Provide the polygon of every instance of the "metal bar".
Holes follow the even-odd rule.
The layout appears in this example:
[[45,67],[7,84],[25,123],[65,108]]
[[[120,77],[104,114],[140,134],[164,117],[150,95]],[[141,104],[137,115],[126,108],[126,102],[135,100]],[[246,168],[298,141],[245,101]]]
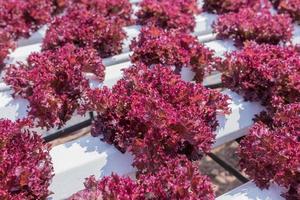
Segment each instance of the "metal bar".
[[94,120],[94,112],[90,111],[92,112],[89,112],[90,119],[93,120]]
[[45,141],[45,142],[49,142],[59,138],[60,137],[68,135],[73,132],[80,130],[87,127],[91,125],[92,119],[89,119],[72,126],[65,128],[47,136],[43,137]]
[[222,88],[223,86],[223,85],[220,81],[219,83],[209,84],[210,85],[205,85],[205,87],[212,89]]
[[224,161],[220,158],[214,154],[212,153],[208,153],[209,158],[210,157],[217,163],[230,173],[237,178],[237,179],[243,183],[245,183],[250,182],[248,181],[250,180],[245,177],[237,170],[231,166],[226,162]]

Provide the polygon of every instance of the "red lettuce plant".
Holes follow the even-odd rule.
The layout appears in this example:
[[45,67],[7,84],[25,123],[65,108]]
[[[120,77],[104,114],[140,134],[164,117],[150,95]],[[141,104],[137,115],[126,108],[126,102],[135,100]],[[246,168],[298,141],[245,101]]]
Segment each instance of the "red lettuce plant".
[[230,38],[236,42],[237,46],[246,41],[250,41],[251,40],[260,43],[278,44],[281,42],[289,42],[292,36],[293,27],[291,22],[291,18],[286,15],[282,14],[278,14],[272,15],[269,10],[263,9],[259,11],[255,11],[250,8],[242,9],[237,13],[230,13],[221,15],[213,25],[213,30],[219,38],[223,39]]
[[190,67],[195,73],[194,79],[198,82],[202,82],[204,75],[212,70],[212,65],[214,61],[213,51],[207,48],[197,40],[197,38],[188,34],[174,31],[170,32],[159,28],[153,27],[146,27],[142,29],[140,34],[138,38],[133,40],[130,47],[134,54],[131,57],[131,61],[135,63],[141,62],[149,66],[155,64],[160,64],[164,65],[175,66],[178,73],[182,67]]
[[253,10],[257,10],[260,6],[261,2],[261,0],[204,0],[203,9],[205,11],[213,13],[222,14],[230,12],[238,12],[241,8],[245,8],[249,7],[253,9]]
[[120,177],[114,174],[110,177],[105,177],[97,183],[93,177],[86,182],[86,189],[72,196],[70,200],[80,200],[86,197],[95,199],[103,198],[119,199],[121,194],[123,200],[167,200],[172,199],[195,200],[210,200],[214,199],[213,189],[206,176],[201,175],[197,165],[190,160],[200,158],[204,152],[209,151],[214,138],[213,132],[216,128],[217,124],[216,116],[217,112],[229,112],[227,101],[228,97],[224,96],[216,91],[207,89],[201,85],[185,82],[168,67],[161,65],[148,66],[140,63],[124,70],[124,76],[111,90],[106,87],[102,89],[90,90],[87,96],[88,103],[84,109],[97,111],[98,115],[92,126],[92,135],[97,136],[101,135],[104,141],[114,145],[123,152],[129,151],[135,156],[133,165],[137,170],[137,181],[135,182],[128,178]]
[[[207,89],[201,85],[186,82],[182,80],[179,75],[175,75],[170,68],[160,65],[153,66],[150,68],[142,64],[131,67],[124,72],[124,77],[110,90],[106,88],[90,92],[89,97],[90,110],[98,111],[97,117],[92,126],[92,134],[95,136],[101,135],[106,142],[114,145],[123,152],[131,149],[133,144],[142,146],[152,140],[161,150],[155,150],[157,155],[162,154],[173,155],[178,153],[187,155],[190,158],[199,158],[203,152],[209,151],[215,136],[213,132],[217,126],[217,122],[216,118],[217,112],[229,112],[227,97],[216,91]],[[151,151],[150,148],[144,150]]]
[[89,86],[88,80],[84,76],[82,72],[92,72],[97,74],[100,80],[103,80],[104,76],[104,68],[100,58],[95,50],[91,49],[78,49],[71,45],[67,45],[55,51],[45,51],[41,53],[32,53],[27,60],[28,64],[21,63],[16,66],[12,66],[7,70],[7,74],[5,80],[14,90],[14,95],[17,95],[27,99],[30,105],[29,110],[29,116],[36,119],[39,126],[48,128],[56,126],[60,126],[64,125],[66,121],[70,119],[75,110],[80,107],[82,98]]
[[71,200],[88,200],[86,199],[93,200],[101,199],[122,200],[132,200],[136,199],[135,194],[137,189],[137,185],[134,181],[127,177],[120,177],[115,174],[110,175],[112,176],[105,177],[103,178],[99,181],[96,180],[94,176],[87,178],[84,184],[85,185],[85,189],[74,194],[68,199]]
[[4,63],[3,62],[8,55],[10,51],[11,50],[15,48],[15,42],[10,38],[10,34],[9,33],[2,30],[0,30],[0,72],[4,65]]
[[12,0],[0,0],[0,29],[4,29],[10,33],[14,39],[16,39],[22,36],[25,37],[29,36],[31,32],[36,30],[42,25],[50,21],[52,12],[53,10],[52,6],[52,2],[48,0],[18,0],[20,1]]
[[51,160],[49,153],[49,145],[44,144],[42,138],[34,132],[30,131],[24,127],[29,125],[29,121],[19,121],[15,123],[8,120],[0,120],[0,199],[28,200],[45,199],[50,193],[48,190],[53,174],[53,170]]
[[105,19],[104,17],[94,12],[91,12],[83,8],[79,9],[72,9],[64,16],[56,18],[52,23],[46,34],[43,44],[43,50],[54,49],[62,46],[67,43],[71,43],[79,47],[90,47],[96,49],[102,57],[107,57],[116,54],[120,53],[122,49],[122,42],[126,35],[122,29],[122,27],[118,21]]
[[132,5],[129,0],[74,0],[74,2],[82,5],[89,10],[91,10],[97,12],[97,13],[102,15],[107,18],[116,18],[122,20],[125,25],[129,25],[133,23],[132,15],[133,15]]
[[180,0],[173,1],[169,0],[165,1],[159,0],[143,0],[140,4],[140,9],[137,13],[137,23],[143,25],[157,26],[164,29],[177,29],[185,32],[189,32],[193,31],[196,24],[194,14],[200,12],[197,8],[197,1],[193,0],[186,1]]
[[28,36],[30,31],[30,28],[26,22],[24,16],[24,10],[26,9],[26,5],[27,5],[24,1],[20,1],[20,2],[12,0],[0,0],[0,29],[2,29],[2,31],[9,32],[14,39],[24,35]]
[[53,5],[51,1],[47,0],[26,0],[27,4],[28,4],[25,11],[25,18],[27,14],[28,15],[29,15],[27,20],[31,19],[29,23],[34,24],[33,28],[35,28],[32,30],[35,30],[40,27],[40,26],[45,24],[50,21],[52,12],[53,12]]
[[300,54],[295,47],[291,46],[284,47],[265,44],[261,45],[253,43],[247,43],[242,50],[233,52],[226,55],[226,59],[221,64],[220,70],[223,71],[222,81],[225,87],[244,95],[247,100],[259,100],[270,109],[273,110],[283,106],[283,105],[300,101]]
[[211,183],[207,177],[202,175],[199,171],[199,167],[194,163],[188,160],[184,157],[176,157],[165,161],[165,164],[159,167],[157,171],[153,174],[141,175],[138,180],[139,186],[139,196],[141,196],[140,200],[150,199],[157,200],[182,199],[180,200],[214,200],[215,198]]
[[167,200],[171,199],[194,200],[213,200],[214,196],[213,189],[206,176],[201,175],[197,166],[185,158],[174,158],[165,162],[166,164],[159,169],[156,174],[149,174],[140,176],[136,182],[136,183],[129,178],[124,177],[120,177],[114,174],[109,177],[105,177],[97,182],[94,177],[90,177],[85,183],[86,189],[75,194],[68,200],[77,200],[92,199],[113,199],[136,200]]
[[300,1],[298,0],[278,0],[276,1],[272,1],[280,13],[286,13],[290,15],[292,19],[300,23]]
[[268,188],[270,184],[274,182],[288,189],[287,193],[283,194],[287,200],[291,200],[300,199],[300,103],[296,103],[290,104],[282,108],[275,114],[272,125],[267,125],[260,122],[255,124],[251,129],[249,134],[241,141],[239,152],[241,168],[252,178],[259,187],[264,188]]

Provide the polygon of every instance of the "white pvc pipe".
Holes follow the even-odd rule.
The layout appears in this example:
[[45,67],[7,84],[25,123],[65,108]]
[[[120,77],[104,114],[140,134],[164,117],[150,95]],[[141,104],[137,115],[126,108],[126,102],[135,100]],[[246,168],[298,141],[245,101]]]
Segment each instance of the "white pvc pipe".
[[255,182],[251,181],[238,187],[218,197],[216,200],[284,200],[284,199],[281,195],[282,192],[285,192],[285,189],[274,184],[271,184],[269,188],[267,189],[262,190],[257,187],[254,183]]

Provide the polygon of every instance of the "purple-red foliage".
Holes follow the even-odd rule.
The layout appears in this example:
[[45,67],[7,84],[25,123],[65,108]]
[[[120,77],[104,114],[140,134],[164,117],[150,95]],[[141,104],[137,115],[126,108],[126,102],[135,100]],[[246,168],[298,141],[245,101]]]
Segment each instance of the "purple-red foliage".
[[[181,12],[185,13],[194,14],[199,14],[201,12],[201,8],[199,8],[198,4],[198,0],[172,0],[171,2],[174,4],[175,4],[181,8]],[[161,2],[166,1],[166,0],[159,0],[157,0]],[[168,1],[169,1],[171,0],[167,0]]]
[[241,8],[245,8],[249,7],[253,9],[254,10],[256,10],[261,7],[261,0],[204,0],[203,9],[205,11],[213,13],[222,14],[230,12],[238,12]]
[[133,55],[131,57],[131,62],[136,63],[141,62],[149,66],[156,64],[160,64],[164,65],[175,66],[178,73],[182,67],[190,67],[195,73],[194,79],[198,82],[202,82],[205,74],[209,73],[212,69],[212,65],[214,61],[214,52],[206,47],[197,40],[197,38],[189,34],[180,32],[172,31],[167,31],[159,28],[153,27],[146,27],[142,29],[140,34],[138,38],[133,40],[130,49],[133,51]]
[[4,31],[0,29],[0,72],[4,65],[4,63],[3,62],[8,55],[10,51],[14,49],[16,45],[14,41],[11,38],[9,33]]
[[52,2],[48,0],[18,0],[20,1],[12,0],[0,0],[0,29],[4,29],[10,33],[12,38],[17,39],[20,37],[28,37],[32,31],[36,30],[42,25],[50,21],[52,12],[53,11]]
[[85,189],[74,194],[68,199],[70,200],[96,200],[100,199],[107,200],[136,200],[135,194],[137,189],[137,185],[134,181],[127,177],[120,177],[115,174],[113,174],[110,176],[105,177],[98,181],[96,180],[94,176],[87,178],[84,184],[85,185]]
[[213,26],[213,30],[217,35],[218,38],[225,39],[229,38],[234,40],[237,45],[239,45],[246,41],[254,41],[258,43],[263,43],[276,44],[289,42],[292,36],[293,27],[291,18],[287,15],[283,14],[273,14],[267,9],[262,9],[259,11],[255,11],[250,8],[241,9],[236,13],[230,13],[222,15],[214,22]]
[[300,23],[300,0],[276,0],[278,1],[273,1],[274,4],[277,9],[280,13],[286,13],[290,15],[292,19]]
[[153,26],[157,26],[164,29],[177,29],[186,32],[190,32],[194,30],[196,24],[194,14],[199,13],[199,9],[197,7],[197,0],[175,0],[177,1],[171,0],[143,0],[140,4],[140,9],[137,13],[137,23],[143,25]]
[[113,174],[109,177],[105,177],[97,182],[94,177],[90,177],[85,183],[86,189],[75,194],[68,200],[101,199],[107,199],[138,200],[167,200],[171,199],[194,200],[211,200],[215,199],[212,187],[207,177],[200,174],[198,166],[183,157],[175,158],[165,161],[165,164],[160,167],[154,174],[147,174],[140,176],[136,182],[132,181],[130,178],[122,177]]
[[27,60],[28,64],[21,63],[17,65],[13,65],[7,70],[7,74],[5,80],[14,90],[14,94],[26,98],[29,102],[29,116],[36,119],[39,126],[48,128],[56,126],[60,126],[64,125],[66,121],[70,119],[75,110],[80,107],[82,98],[89,86],[88,80],[84,76],[83,72],[92,72],[97,74],[100,80],[103,80],[104,76],[104,68],[100,58],[94,49],[81,49],[77,48],[72,45],[67,45],[55,51],[45,51],[41,53],[32,53]]
[[165,163],[159,167],[155,173],[142,175],[138,178],[139,188],[138,193],[141,198],[139,200],[151,199],[152,200],[167,200],[171,199],[190,200],[214,200],[215,198],[213,189],[208,177],[201,175],[199,170],[199,166],[182,156],[183,157],[176,157],[165,161]]
[[45,144],[42,139],[37,133],[30,131],[24,127],[29,125],[29,121],[19,121],[15,123],[8,120],[0,120],[0,199],[9,200],[11,199],[16,200],[28,200],[45,199],[50,193],[48,190],[53,174],[53,170],[49,150],[50,146]]
[[72,0],[52,0],[53,8],[54,6],[54,11],[55,13],[63,11],[63,10],[71,5]]
[[83,5],[89,10],[90,10],[94,11],[103,16],[107,18],[112,18],[110,19],[116,18],[122,20],[125,25],[129,25],[133,23],[132,15],[133,15],[132,5],[129,0],[74,0],[74,2]]
[[46,34],[43,44],[43,49],[45,50],[59,48],[67,43],[71,43],[79,47],[88,47],[96,49],[102,57],[108,57],[120,53],[122,49],[122,41],[126,38],[126,34],[122,29],[122,27],[119,21],[107,19],[100,15],[94,12],[89,11],[83,8],[79,9],[74,7],[74,8],[69,10],[67,14],[61,17],[56,18],[51,24]]
[[287,193],[282,195],[288,200],[293,200],[300,199],[300,103],[295,103],[293,104],[289,104],[282,108],[275,114],[272,125],[268,126],[260,122],[256,123],[251,129],[249,134],[241,141],[239,152],[241,168],[252,178],[259,187],[264,188],[268,188],[271,183],[275,183],[288,189]]
[[220,69],[223,73],[222,80],[224,86],[243,95],[248,100],[260,101],[270,109],[276,109],[286,104],[297,102],[300,102],[300,54],[294,46],[287,46],[285,47],[265,44],[261,45],[253,43],[247,43],[242,50],[226,54],[226,58],[222,63]]
[[[184,154],[191,158],[199,158],[203,152],[209,151],[214,140],[215,136],[213,132],[218,125],[216,117],[218,112],[229,112],[228,106],[228,97],[216,91],[207,89],[199,84],[190,83],[183,81],[179,75],[175,75],[169,67],[158,65],[153,66],[150,68],[142,64],[138,64],[127,69],[124,73],[124,77],[110,90],[106,88],[90,92],[89,97],[91,107],[89,109],[99,112],[93,124],[92,133],[95,137],[99,135],[103,136],[103,140],[110,144],[114,144],[118,149],[124,152],[128,150],[133,149],[132,145],[137,146],[146,147],[150,141],[154,142],[153,146],[161,147],[155,151],[154,154],[165,154],[169,155]],[[147,155],[151,149],[143,148],[144,152],[140,154],[140,158]]]

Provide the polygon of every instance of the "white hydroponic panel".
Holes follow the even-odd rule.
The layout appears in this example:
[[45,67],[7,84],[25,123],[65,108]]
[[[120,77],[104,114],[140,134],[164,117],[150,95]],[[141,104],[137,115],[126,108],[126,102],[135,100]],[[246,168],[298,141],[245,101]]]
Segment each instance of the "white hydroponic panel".
[[76,140],[53,148],[50,153],[52,158],[55,175],[49,189],[55,193],[48,199],[58,200],[59,199],[65,199],[77,191],[83,189],[83,183],[86,177],[94,174],[97,178],[110,175],[114,172],[121,175],[130,175],[135,171],[131,165],[133,160],[132,156],[128,154],[122,154],[111,145],[101,142],[100,139],[91,137],[83,137]]
[[292,43],[295,44],[300,44],[300,26],[298,25],[294,25],[294,32],[293,33],[294,37],[292,39]]
[[[101,142],[99,138],[94,138],[90,136],[86,136],[71,142],[54,147],[51,151],[51,155],[53,160],[55,176],[51,185],[50,189],[54,192],[53,199],[61,199],[66,198],[75,192],[83,188],[83,183],[85,178],[91,175],[95,175],[98,179],[113,172],[117,173],[120,175],[129,175],[134,174],[134,170],[131,165],[132,161],[132,156],[129,154],[122,154],[115,148],[111,145]],[[251,102],[244,102],[240,96],[233,92],[227,90],[222,93],[229,95],[232,99],[230,106],[233,112],[229,115],[217,117],[220,125],[216,133],[216,142],[214,147],[216,147],[246,134],[247,130],[252,124],[252,118],[257,114],[263,110],[263,108],[259,103]]]
[[276,185],[272,184],[269,189],[266,189],[262,190],[257,187],[256,186],[251,180],[250,182],[238,187],[231,191],[218,197],[216,200],[284,200],[284,198],[280,196],[283,191],[284,193],[284,189]]

